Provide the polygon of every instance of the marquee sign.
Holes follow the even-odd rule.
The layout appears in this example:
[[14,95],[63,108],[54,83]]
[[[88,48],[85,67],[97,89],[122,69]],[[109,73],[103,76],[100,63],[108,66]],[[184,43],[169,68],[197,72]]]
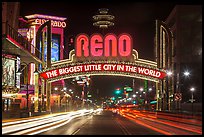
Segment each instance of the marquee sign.
[[[107,34],[104,38],[99,34],[95,34],[89,37],[85,34],[81,34],[76,37],[75,42],[75,49],[70,52],[69,59],[55,62],[52,63],[52,68],[45,69],[40,74],[41,77],[45,79],[49,82],[57,81],[61,79],[72,78],[77,76],[90,75],[106,75],[123,76],[144,79],[157,82],[162,79],[166,76],[166,72],[163,70],[157,68],[156,62],[140,59],[139,60],[137,51],[132,48],[132,39],[130,35],[124,33],[117,37],[113,34]],[[117,58],[125,58],[127,61],[123,61]],[[109,60],[110,58],[113,59],[115,60]],[[99,59],[102,57],[104,59]]]

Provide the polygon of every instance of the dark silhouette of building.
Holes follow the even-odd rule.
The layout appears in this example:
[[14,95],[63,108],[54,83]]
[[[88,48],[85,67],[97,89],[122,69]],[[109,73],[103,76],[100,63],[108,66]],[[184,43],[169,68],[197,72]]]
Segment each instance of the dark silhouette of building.
[[[191,93],[190,88],[192,87],[196,88],[196,90],[194,94],[195,98],[195,102],[202,102],[202,6],[200,5],[176,5],[168,17],[165,22],[170,29],[173,33],[174,40],[173,41],[173,49],[172,62],[174,67],[173,70],[173,76],[174,82],[173,84],[174,92],[178,92],[182,94],[182,98],[181,102],[188,102],[191,97]],[[186,71],[189,71],[190,74],[189,77],[185,77],[183,73]]]

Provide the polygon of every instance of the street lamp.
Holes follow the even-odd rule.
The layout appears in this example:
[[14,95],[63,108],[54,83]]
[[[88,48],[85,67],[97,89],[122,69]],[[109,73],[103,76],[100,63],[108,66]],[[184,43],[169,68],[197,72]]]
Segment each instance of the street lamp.
[[56,91],[59,89],[56,87],[53,89]]
[[167,76],[171,76],[172,74],[172,72],[171,71],[167,71]]
[[142,87],[138,90],[143,91],[144,89]]
[[[28,103],[29,99],[28,86],[28,71],[27,69],[27,74],[26,78],[27,78],[26,88],[27,92],[26,90],[26,97],[27,101],[26,110],[28,111],[26,111],[28,115],[26,116],[29,116],[29,107]],[[19,68],[17,72],[15,73],[18,74],[20,74],[18,75],[22,74],[22,72],[26,67],[28,69],[30,64],[34,62],[27,63],[25,62],[22,62],[20,66],[24,64],[26,66],[22,69]],[[36,74],[36,71],[35,72]]]
[[193,115],[193,102],[195,101],[194,98],[193,93],[195,90],[195,88],[193,87],[191,87],[190,90],[192,94],[192,97],[190,101],[191,101],[192,105],[192,117]]
[[[176,91],[178,91],[175,96],[175,98],[178,103],[178,110],[182,109],[181,108],[181,103],[182,95],[181,91],[185,90],[184,89],[184,82],[185,84],[184,80],[182,83],[181,80],[179,77],[179,74],[176,75],[178,75],[177,88],[178,90]],[[186,69],[183,73],[183,75],[185,79],[190,77],[191,73],[187,70]]]
[[186,71],[183,73],[185,74],[183,75],[188,77],[190,74],[190,72]]

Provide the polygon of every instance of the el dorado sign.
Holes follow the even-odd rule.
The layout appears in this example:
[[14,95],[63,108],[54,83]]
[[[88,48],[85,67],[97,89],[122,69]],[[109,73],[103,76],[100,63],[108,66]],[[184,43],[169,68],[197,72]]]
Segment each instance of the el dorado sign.
[[[119,76],[134,77],[148,80],[157,82],[162,79],[166,76],[166,72],[163,70],[157,68],[156,62],[140,59],[139,60],[137,51],[133,49],[132,40],[131,36],[127,34],[123,33],[117,37],[113,34],[107,34],[104,38],[99,34],[95,34],[89,37],[85,34],[80,34],[76,37],[75,42],[75,50],[70,51],[70,55],[68,60],[63,60],[56,62],[52,62],[52,68],[45,69],[40,75],[41,77],[50,81],[56,81],[62,79],[71,78],[82,75],[112,75]],[[122,61],[117,58],[125,58],[127,61]],[[83,60],[79,61],[78,57],[79,58],[84,58]],[[95,58],[99,58],[99,60],[95,60]],[[100,59],[101,57],[106,59]],[[129,60],[132,58],[134,60]]]

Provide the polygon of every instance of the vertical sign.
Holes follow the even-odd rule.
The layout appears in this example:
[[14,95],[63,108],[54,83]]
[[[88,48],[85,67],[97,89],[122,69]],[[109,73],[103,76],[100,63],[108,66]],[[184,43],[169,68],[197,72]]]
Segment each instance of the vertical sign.
[[[16,87],[20,89],[20,75],[18,74],[16,74]],[[20,59],[21,58],[17,57],[16,64],[16,70],[19,70],[20,68]]]

